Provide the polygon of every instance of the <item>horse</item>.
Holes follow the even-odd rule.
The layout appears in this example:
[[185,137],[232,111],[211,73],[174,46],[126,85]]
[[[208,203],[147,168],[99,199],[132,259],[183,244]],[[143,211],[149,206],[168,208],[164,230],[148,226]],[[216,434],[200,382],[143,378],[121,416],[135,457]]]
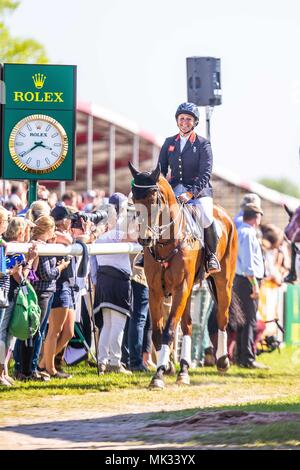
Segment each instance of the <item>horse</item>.
[[300,206],[295,209],[297,210],[292,211],[284,204],[285,210],[289,216],[289,222],[284,231],[286,238],[290,241],[291,259],[291,266],[290,271],[288,275],[284,280],[286,282],[299,282],[299,269],[300,263],[299,259],[300,255]]
[[295,211],[291,211],[285,204],[284,207],[286,211],[289,216],[289,222],[284,231],[286,236],[291,242],[292,243],[300,243],[300,205]]
[[[191,361],[191,347],[192,321],[190,311],[192,290],[195,283],[202,281],[205,276],[205,252],[199,240],[194,238],[188,238],[185,233],[186,222],[183,213],[183,205],[178,202],[170,185],[160,172],[160,164],[152,171],[140,172],[129,162],[129,168],[133,177],[132,186],[132,194],[137,213],[139,228],[138,242],[144,247],[144,269],[149,288],[149,304],[153,327],[153,343],[158,353],[157,370],[150,383],[149,387],[153,389],[164,389],[163,377],[168,368],[170,353],[170,347],[174,340],[176,328],[180,320],[183,335],[180,362],[180,368],[177,378],[177,384],[190,384],[188,371]],[[221,229],[221,234],[218,245],[217,254],[222,270],[213,274],[207,278],[210,289],[217,306],[218,340],[217,358],[216,365],[219,372],[226,372],[230,366],[227,349],[227,336],[226,329],[229,318],[229,307],[231,302],[233,282],[237,257],[237,234],[235,226],[232,220],[222,207],[214,205],[214,216]],[[169,315],[164,324],[164,302],[166,298],[171,298],[171,306]],[[166,220],[170,222],[164,224]]]

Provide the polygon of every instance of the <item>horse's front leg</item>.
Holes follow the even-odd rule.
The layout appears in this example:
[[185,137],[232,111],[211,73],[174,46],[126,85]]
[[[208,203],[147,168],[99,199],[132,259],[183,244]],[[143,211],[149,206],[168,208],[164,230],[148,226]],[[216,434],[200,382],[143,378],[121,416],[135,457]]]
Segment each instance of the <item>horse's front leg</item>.
[[181,327],[183,335],[182,342],[180,360],[180,369],[178,374],[176,383],[179,385],[190,385],[190,379],[188,371],[191,364],[191,348],[192,326],[192,319],[190,314],[191,300],[191,294],[187,301],[185,309],[183,315],[181,319]]
[[163,321],[163,294],[158,295],[150,288],[149,295],[149,305],[152,321],[152,341],[157,353],[157,368],[156,372],[152,378],[148,388],[156,390],[163,389],[165,385],[163,375],[166,370],[165,363],[168,364],[169,359],[169,355],[168,350],[162,343]]
[[[170,347],[174,340],[177,325],[182,317],[187,311],[189,314],[190,304],[190,290],[186,287],[181,286],[172,293],[172,307],[162,335],[162,344],[161,355],[159,365],[163,367],[166,370],[170,353]],[[189,384],[189,380],[188,369],[191,363],[191,322],[189,322],[186,316],[186,320],[184,323],[184,332],[181,355],[180,366],[180,371],[178,376],[177,383],[182,383]],[[188,323],[190,327],[187,327]]]

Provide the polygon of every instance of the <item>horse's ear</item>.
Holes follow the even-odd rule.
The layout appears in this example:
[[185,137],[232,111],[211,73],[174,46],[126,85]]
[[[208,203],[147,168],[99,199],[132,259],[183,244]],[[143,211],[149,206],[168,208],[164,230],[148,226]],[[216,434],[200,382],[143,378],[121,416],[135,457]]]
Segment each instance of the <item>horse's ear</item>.
[[159,162],[158,162],[157,166],[152,172],[150,176],[151,176],[151,180],[152,178],[155,182],[155,183],[157,182],[161,172],[161,166]]
[[136,169],[130,161],[128,161],[128,165],[131,173],[134,179],[139,173],[137,169],[136,171]]
[[290,219],[293,217],[294,213],[294,212],[289,209],[285,204],[283,204],[284,208],[288,215],[289,215]]

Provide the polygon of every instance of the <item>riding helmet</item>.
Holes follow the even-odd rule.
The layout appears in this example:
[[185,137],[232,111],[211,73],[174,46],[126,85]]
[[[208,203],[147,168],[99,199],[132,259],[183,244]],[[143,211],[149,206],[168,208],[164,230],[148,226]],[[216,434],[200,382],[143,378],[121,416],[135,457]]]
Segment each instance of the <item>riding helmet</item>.
[[188,114],[194,117],[195,119],[195,127],[198,125],[199,121],[199,112],[198,108],[194,103],[184,102],[178,106],[175,116],[176,121],[179,114]]

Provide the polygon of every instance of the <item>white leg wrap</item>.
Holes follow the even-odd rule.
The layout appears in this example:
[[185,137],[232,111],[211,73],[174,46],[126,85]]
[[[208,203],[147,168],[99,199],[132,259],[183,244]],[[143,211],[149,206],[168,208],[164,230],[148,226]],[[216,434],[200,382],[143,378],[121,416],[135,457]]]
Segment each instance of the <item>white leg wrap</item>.
[[163,344],[160,351],[159,350],[158,355],[157,368],[159,368],[160,366],[164,366],[167,367],[169,361],[170,353],[170,349],[168,345]]
[[218,345],[216,354],[216,358],[218,359],[223,356],[227,355],[227,332],[219,329],[218,332]]
[[181,355],[180,359],[184,359],[188,364],[190,367],[191,363],[191,337],[188,335],[184,335],[182,341],[181,351]]

